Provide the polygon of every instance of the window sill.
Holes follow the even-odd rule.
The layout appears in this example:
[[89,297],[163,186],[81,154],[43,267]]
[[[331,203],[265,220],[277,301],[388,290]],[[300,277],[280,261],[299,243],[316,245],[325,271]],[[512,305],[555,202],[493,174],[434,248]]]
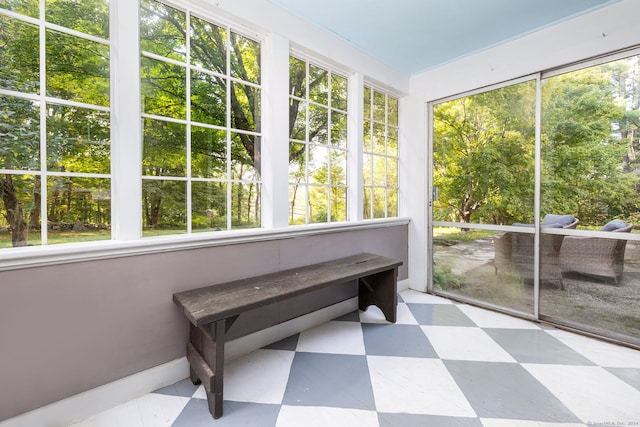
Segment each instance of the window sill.
[[63,244],[57,245],[6,249],[1,249],[0,271],[103,259],[185,250],[208,247],[293,238],[341,232],[390,227],[408,224],[410,220],[406,218],[393,218],[349,223],[317,224],[299,225],[278,229],[238,230],[210,233],[148,237],[133,241],[103,241]]

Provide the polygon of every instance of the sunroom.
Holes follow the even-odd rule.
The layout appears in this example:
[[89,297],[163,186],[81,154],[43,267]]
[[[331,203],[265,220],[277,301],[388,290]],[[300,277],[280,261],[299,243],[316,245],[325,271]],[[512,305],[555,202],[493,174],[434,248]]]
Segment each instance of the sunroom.
[[[137,425],[559,426],[640,424],[640,122],[640,3],[634,0],[394,2],[262,0],[0,0],[0,426]],[[399,261],[397,321],[390,324],[375,306],[360,312],[357,299],[322,293],[309,297],[330,301],[329,306],[228,343],[223,417],[212,419],[202,387],[191,384],[185,350],[190,326],[172,300],[174,293],[361,254],[373,253]],[[301,304],[296,298],[278,304]]]

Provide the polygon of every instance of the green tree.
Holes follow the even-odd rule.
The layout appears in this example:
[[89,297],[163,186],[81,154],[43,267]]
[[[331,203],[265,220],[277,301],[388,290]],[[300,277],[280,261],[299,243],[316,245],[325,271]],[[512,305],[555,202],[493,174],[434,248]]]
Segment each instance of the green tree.
[[[4,174],[0,177],[0,186],[2,190],[3,216],[10,231],[13,246],[27,245],[28,228],[39,228],[42,195],[40,174],[30,175],[24,171],[41,171],[41,154],[47,153],[46,163],[48,171],[64,172],[109,173],[110,151],[108,113],[90,109],[62,106],[53,100],[42,106],[28,95],[39,94],[41,81],[40,68],[40,37],[38,27],[20,19],[0,15],[0,87],[16,93],[0,97],[0,159],[3,169],[16,172]],[[104,44],[46,29],[46,84],[49,97],[105,106],[109,106],[109,48]],[[72,185],[58,185],[63,179],[56,178],[47,183],[50,193],[48,199],[49,223],[58,219],[56,205],[66,201],[65,217],[91,222],[110,223],[109,209],[104,206],[105,187],[108,194],[109,185],[95,180],[79,179]],[[108,38],[108,2],[104,0],[47,0],[45,4],[46,20],[64,27],[103,38]],[[0,6],[36,18],[40,17],[38,2],[32,1],[5,2]],[[40,148],[40,130],[46,126],[46,152]],[[40,108],[46,108],[47,114],[46,122],[40,122]],[[71,183],[74,179],[67,177],[66,182]]]
[[[256,199],[260,168],[260,139],[251,133],[260,133],[260,91],[255,85],[260,84],[260,44],[247,38],[195,16],[190,16],[188,29],[185,13],[153,0],[142,0],[141,5],[141,50],[186,64],[188,43],[190,64],[204,70],[190,69],[190,99],[186,98],[187,68],[181,65],[143,55],[141,59],[141,81],[144,113],[185,120],[189,110],[191,122],[191,144],[188,151],[186,133],[178,138],[167,138],[168,135],[155,135],[150,127],[144,138],[144,176],[156,176],[159,168],[167,169],[163,175],[186,178],[186,153],[191,151],[191,176],[208,179],[251,181],[232,185],[232,212],[212,206],[203,210],[198,201],[198,211],[193,204],[194,196],[192,185],[192,228],[205,223],[213,223],[205,213],[225,213],[233,215],[232,225],[259,222]],[[168,193],[154,190],[153,195],[145,193],[143,200],[145,215],[145,226],[156,229],[165,218],[184,215],[185,205],[162,206]],[[197,126],[198,123],[226,127],[247,132],[235,132],[228,136],[225,132]],[[217,206],[228,193],[218,191],[213,199]],[[163,127],[172,127],[167,122],[161,121]],[[172,199],[177,200],[184,196],[173,195]],[[157,163],[161,158],[171,162]],[[232,175],[227,177],[227,165]],[[230,153],[226,152],[230,140]],[[173,190],[178,191],[178,187],[172,186]],[[248,215],[255,215],[249,221]]]
[[605,65],[581,70],[547,79],[543,87],[542,208],[543,212],[563,212],[575,214],[584,224],[600,224],[615,216],[623,214],[629,207],[629,202],[637,204],[638,197],[633,187],[638,178],[625,173],[623,161],[629,150],[629,141],[614,132],[630,116],[626,116],[620,100],[612,67]]
[[528,82],[447,102],[434,107],[434,184],[439,190],[438,200],[434,206],[434,214],[437,219],[467,222],[472,220],[496,223],[504,223],[508,221],[530,219],[533,211],[533,169],[535,85]]

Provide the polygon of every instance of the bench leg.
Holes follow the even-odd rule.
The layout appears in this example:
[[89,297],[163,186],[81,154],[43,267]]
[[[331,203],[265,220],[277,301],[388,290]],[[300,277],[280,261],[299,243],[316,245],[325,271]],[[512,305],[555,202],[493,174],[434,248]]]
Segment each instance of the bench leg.
[[369,305],[376,305],[383,313],[387,321],[395,324],[397,316],[397,268],[389,270],[366,277],[359,280],[359,309],[365,311]]
[[214,373],[212,388],[211,392],[207,394],[207,398],[210,412],[215,419],[221,418],[223,411],[223,383],[224,361],[224,343],[226,329],[225,326],[225,320],[220,320],[211,325],[211,331],[214,339],[211,341],[212,347],[212,353],[209,358],[205,351],[205,359]]
[[[189,342],[193,348],[196,352],[200,353],[202,352],[201,343],[201,331],[196,327],[192,324],[190,324],[190,340]],[[198,385],[202,383],[192,363],[190,363],[190,379],[193,384]],[[189,345],[187,345],[187,354],[189,354]]]
[[187,355],[190,365],[190,378],[194,384],[203,383],[205,389],[210,412],[215,419],[221,418],[223,411],[223,387],[224,365],[225,320],[221,320],[212,324],[197,328],[192,325],[190,342],[187,346]]

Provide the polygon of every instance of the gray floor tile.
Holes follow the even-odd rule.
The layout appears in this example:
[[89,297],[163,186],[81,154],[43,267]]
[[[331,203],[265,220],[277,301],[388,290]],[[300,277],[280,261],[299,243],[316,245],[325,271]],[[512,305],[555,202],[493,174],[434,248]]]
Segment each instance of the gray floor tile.
[[543,330],[494,329],[487,328],[483,330],[489,335],[516,360],[521,363],[551,364],[582,365],[592,366],[595,364]]
[[192,399],[172,425],[172,427],[257,427],[271,427],[276,425],[277,419],[280,409],[280,405],[225,401],[223,407],[223,416],[216,420],[211,416],[209,411],[207,401],[202,399]]
[[191,397],[195,392],[199,386],[193,384],[188,378],[173,384],[154,391],[154,393],[162,394],[167,395],[185,397]]
[[375,405],[366,356],[310,353],[297,353],[294,358],[290,372],[289,379],[282,404],[312,406],[327,406],[371,410],[375,410]]
[[437,358],[437,354],[426,336],[419,325],[399,325],[377,324],[362,324],[366,355],[410,357]]
[[408,303],[407,306],[420,325],[453,326],[476,326],[475,323],[453,304],[426,304]]
[[359,311],[354,311],[335,319],[337,321],[346,321],[359,322],[360,320]]
[[628,368],[605,368],[610,372],[616,376],[632,386],[640,391],[640,369]]
[[300,334],[296,334],[291,336],[270,345],[263,347],[265,349],[280,350],[284,350],[295,351],[298,343],[299,335]]
[[407,414],[397,413],[379,413],[378,416],[380,427],[482,427],[481,421],[476,418],[466,418],[426,415]]
[[444,363],[478,416],[484,418],[516,419],[556,423],[579,422],[578,418],[561,403],[554,395],[532,376],[519,364],[507,363],[456,361],[449,360]]

